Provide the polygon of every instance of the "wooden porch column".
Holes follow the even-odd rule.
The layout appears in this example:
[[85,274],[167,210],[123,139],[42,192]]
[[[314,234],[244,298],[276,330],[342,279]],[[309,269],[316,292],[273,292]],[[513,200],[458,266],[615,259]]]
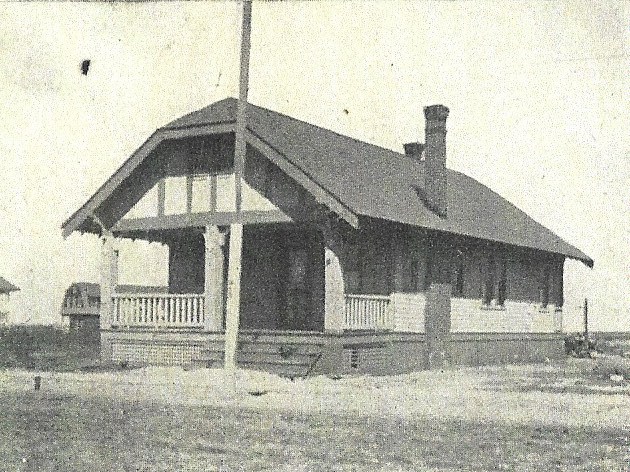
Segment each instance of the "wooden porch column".
[[221,331],[223,322],[223,294],[224,272],[224,257],[223,248],[225,241],[225,235],[221,232],[217,226],[207,226],[204,233],[205,245],[204,293],[205,294],[204,315],[204,331]]
[[339,257],[342,247],[341,238],[336,228],[329,222],[324,229],[325,257],[325,307],[324,328],[325,332],[339,334],[343,332],[345,321],[345,288],[342,268]]
[[102,249],[100,286],[101,294],[101,305],[99,321],[101,330],[111,329],[113,312],[113,305],[112,298],[117,284],[118,272],[118,252],[116,249],[114,236],[110,233],[102,235],[103,242]]

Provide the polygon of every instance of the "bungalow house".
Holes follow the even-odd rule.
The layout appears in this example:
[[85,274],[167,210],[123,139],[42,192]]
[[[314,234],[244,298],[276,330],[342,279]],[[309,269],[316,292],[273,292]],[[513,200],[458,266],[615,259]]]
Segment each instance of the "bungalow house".
[[[222,363],[230,223],[244,224],[241,281],[240,328],[237,357],[239,365],[290,374],[359,372],[390,373],[440,366],[444,362],[471,364],[536,360],[562,355],[563,264],[566,258],[577,259],[592,267],[593,261],[488,188],[464,174],[447,169],[445,137],[448,109],[440,105],[425,107],[425,143],[406,143],[404,154],[372,145],[261,107],[248,104],[246,136],[247,148],[242,191],[237,193],[233,168],[236,99],[228,98],[176,120],[157,130],[62,227],[64,237],[75,231],[99,234],[103,241],[100,327],[103,358],[114,362],[209,365]],[[123,237],[163,243],[169,247],[169,293],[137,294],[114,291],[117,282],[116,241]]]
[[12,292],[19,291],[20,289],[2,277],[0,277],[0,326],[9,323],[10,303],[10,295]]

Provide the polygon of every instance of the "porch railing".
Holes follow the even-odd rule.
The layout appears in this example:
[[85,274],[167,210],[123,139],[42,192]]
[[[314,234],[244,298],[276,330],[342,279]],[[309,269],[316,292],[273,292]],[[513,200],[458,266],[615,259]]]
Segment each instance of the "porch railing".
[[365,295],[347,294],[345,297],[345,322],[344,329],[351,330],[390,330],[394,326],[392,313],[390,309],[390,297],[379,295]]
[[100,309],[100,298],[77,292],[69,294],[67,294],[64,298],[62,305],[62,315],[99,315]]
[[167,328],[199,328],[204,326],[204,294],[173,294],[158,293],[154,294],[113,294],[113,304],[112,327],[144,327]]

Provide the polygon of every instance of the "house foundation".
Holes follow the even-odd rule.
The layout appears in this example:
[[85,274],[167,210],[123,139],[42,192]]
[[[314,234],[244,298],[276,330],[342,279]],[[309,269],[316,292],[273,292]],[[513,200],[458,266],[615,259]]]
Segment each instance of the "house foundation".
[[[315,333],[257,332],[249,331],[241,334],[238,341],[237,364],[242,368],[266,371],[292,377],[302,377],[314,375],[394,375],[431,368],[430,345],[425,333],[355,333],[333,334]],[[223,367],[224,333],[154,332],[143,330],[101,331],[102,356],[114,363],[134,366],[153,365],[199,367]],[[563,335],[558,333],[460,333],[452,335],[446,344],[443,368],[452,365],[472,366],[511,363],[542,362],[548,359],[558,359],[564,356]]]

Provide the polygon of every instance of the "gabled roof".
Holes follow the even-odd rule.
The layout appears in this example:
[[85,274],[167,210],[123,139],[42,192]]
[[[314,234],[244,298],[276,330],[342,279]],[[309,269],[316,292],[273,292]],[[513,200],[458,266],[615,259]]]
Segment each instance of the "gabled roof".
[[6,294],[11,292],[20,290],[19,288],[8,281],[2,277],[0,277],[0,294]]
[[[356,215],[387,220],[435,230],[560,254],[593,265],[592,259],[578,249],[566,242],[499,195],[475,180],[459,172],[448,170],[448,218],[441,218],[426,207],[415,190],[423,185],[424,165],[400,153],[351,138],[270,110],[249,104],[247,110],[248,142],[255,147],[263,146],[262,152],[279,156],[313,182],[329,200]],[[175,120],[159,130],[153,136],[171,137],[176,133],[217,126],[234,125],[237,99],[228,98]],[[108,196],[98,194],[107,188],[107,182],[84,206],[83,218],[87,218],[90,201],[101,201]],[[80,216],[81,209],[64,224],[65,231],[77,229],[80,222],[72,221]],[[111,179],[116,177],[134,157],[142,153],[142,147]]]

